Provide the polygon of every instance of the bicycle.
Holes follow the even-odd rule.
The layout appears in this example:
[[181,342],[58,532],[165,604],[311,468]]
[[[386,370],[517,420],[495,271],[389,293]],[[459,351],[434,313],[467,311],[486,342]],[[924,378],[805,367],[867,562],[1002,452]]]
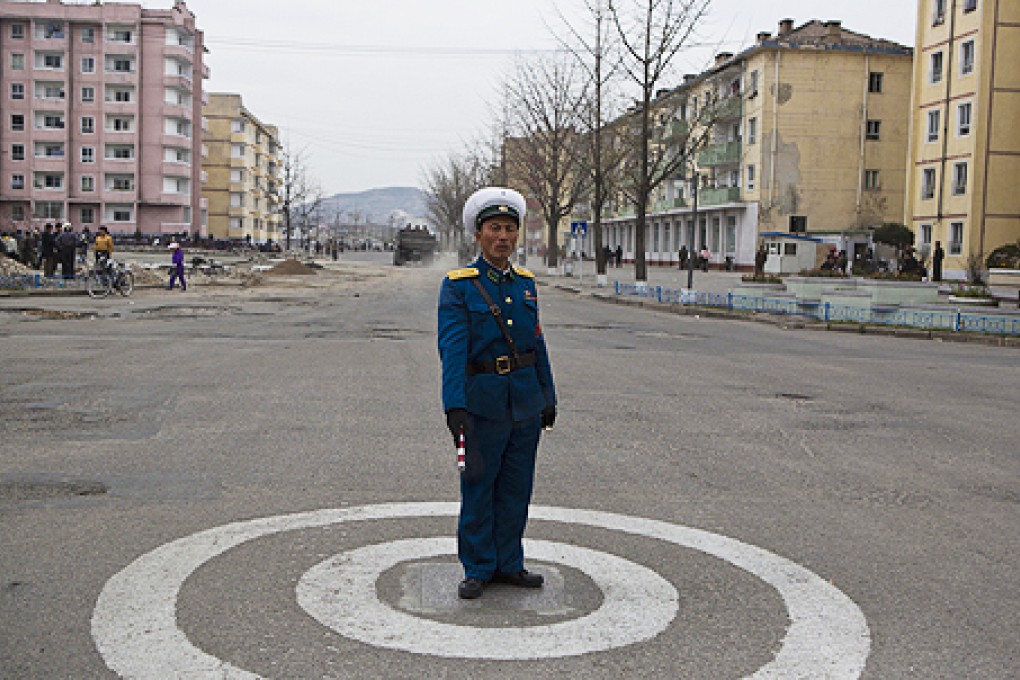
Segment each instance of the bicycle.
[[123,263],[115,262],[111,257],[100,262],[94,269],[90,271],[86,280],[86,291],[91,298],[103,298],[107,296],[114,290],[118,291],[122,296],[129,296],[134,290],[134,277],[129,267]]

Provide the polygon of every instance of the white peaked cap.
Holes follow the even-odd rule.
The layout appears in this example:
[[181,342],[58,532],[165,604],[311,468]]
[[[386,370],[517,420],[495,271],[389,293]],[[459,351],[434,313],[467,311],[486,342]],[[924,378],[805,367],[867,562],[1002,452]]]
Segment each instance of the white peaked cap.
[[465,204],[462,217],[465,230],[472,232],[477,229],[476,220],[483,211],[489,208],[505,206],[515,213],[519,224],[523,227],[526,211],[526,203],[524,197],[518,192],[512,189],[500,187],[485,187],[477,191],[469,197]]

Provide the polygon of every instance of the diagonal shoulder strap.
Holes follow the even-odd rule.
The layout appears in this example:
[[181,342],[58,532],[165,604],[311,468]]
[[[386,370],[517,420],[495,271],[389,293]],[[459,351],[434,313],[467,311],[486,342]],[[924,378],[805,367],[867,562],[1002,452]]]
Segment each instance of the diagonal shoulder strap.
[[510,334],[502,315],[501,309],[493,301],[491,297],[477,278],[471,279],[471,281],[478,290],[481,295],[488,306],[502,333],[508,345],[511,355],[515,358],[520,357],[515,344]]

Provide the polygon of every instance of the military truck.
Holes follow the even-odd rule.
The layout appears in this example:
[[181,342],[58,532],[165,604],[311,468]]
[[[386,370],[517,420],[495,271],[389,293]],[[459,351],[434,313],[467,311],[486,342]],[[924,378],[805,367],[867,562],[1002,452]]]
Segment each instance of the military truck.
[[427,265],[431,264],[438,247],[438,241],[435,235],[426,227],[409,225],[395,234],[393,264],[398,267],[408,263],[417,262]]

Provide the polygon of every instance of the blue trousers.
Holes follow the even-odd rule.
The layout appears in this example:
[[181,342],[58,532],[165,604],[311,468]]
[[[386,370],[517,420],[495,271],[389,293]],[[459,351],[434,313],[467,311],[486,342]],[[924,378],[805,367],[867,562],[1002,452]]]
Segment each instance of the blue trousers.
[[186,282],[184,272],[184,265],[177,265],[172,272],[171,275],[168,289],[172,290],[174,286],[175,280],[179,280],[182,290],[186,290]]
[[509,420],[489,420],[472,416],[472,425],[466,439],[466,469],[461,476],[461,505],[458,528],[458,556],[464,568],[465,577],[489,580],[496,574],[514,574],[525,568],[522,541],[532,492],[537,449],[541,430],[539,417],[517,422]]

